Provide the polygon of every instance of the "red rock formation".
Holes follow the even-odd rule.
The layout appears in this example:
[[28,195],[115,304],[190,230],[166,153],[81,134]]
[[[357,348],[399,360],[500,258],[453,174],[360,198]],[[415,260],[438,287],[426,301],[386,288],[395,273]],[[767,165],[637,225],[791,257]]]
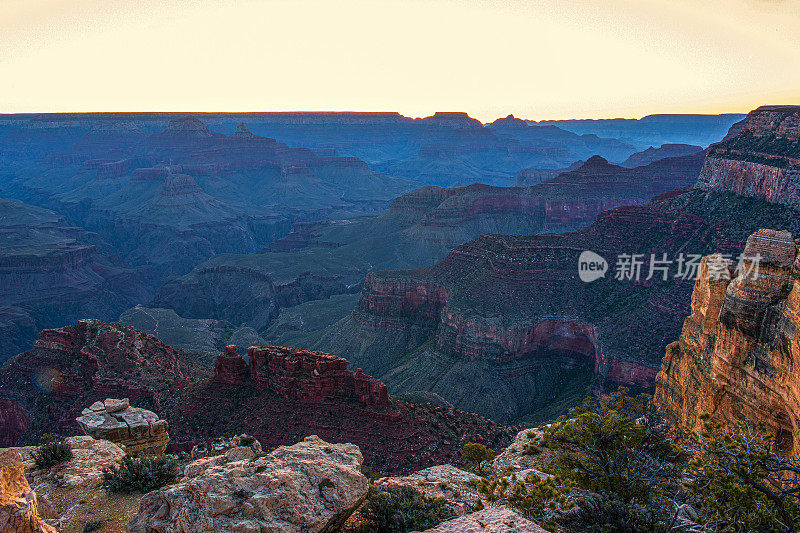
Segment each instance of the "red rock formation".
[[249,349],[253,378],[244,378],[241,358],[229,350],[220,356],[213,379],[208,369],[192,367],[192,357],[130,327],[87,320],[75,326],[45,331],[34,349],[12,358],[0,371],[0,414],[24,412],[31,425],[21,437],[16,424],[0,424],[0,442],[30,441],[43,432],[79,433],[74,419],[87,404],[110,397],[129,397],[131,405],[150,409],[169,423],[170,450],[185,450],[224,434],[253,434],[267,447],[291,443],[313,433],[333,442],[349,442],[359,445],[370,466],[385,472],[404,472],[447,462],[460,462],[460,448],[467,442],[482,442],[497,449],[506,445],[517,430],[471,414],[389,399],[385,385],[359,371],[348,371],[346,359],[290,348],[266,347]]
[[0,433],[0,447],[9,447],[14,445],[18,440],[27,430],[29,426],[29,421],[24,409],[17,401],[0,398],[0,427],[4,429]]
[[327,354],[286,347],[248,347],[250,375],[259,388],[270,390],[283,397],[311,401],[319,401],[334,397],[355,398],[367,405],[386,408],[390,404],[386,386],[378,380],[366,375],[359,369],[355,372],[347,369],[349,362],[344,359]]
[[[10,417],[16,423],[0,424],[0,442],[16,442],[23,435],[36,435],[49,432],[79,432],[75,419],[85,406],[109,397],[127,397],[135,404],[162,413],[164,400],[170,403],[175,391],[170,388],[188,379],[196,371],[184,362],[179,352],[154,337],[141,333],[129,326],[110,324],[96,320],[84,320],[73,326],[43,331],[32,349],[9,360],[0,371],[0,401],[3,406],[0,417]],[[28,426],[23,422],[27,416]]]
[[759,198],[800,209],[800,196],[797,191],[800,180],[800,106],[763,106],[749,113],[745,120],[732,128],[736,134],[711,147],[696,186],[703,190],[728,191]]
[[747,275],[747,269],[753,266],[751,260],[745,259],[745,268],[735,277],[734,264],[718,254],[704,258],[692,297],[691,315],[686,318],[680,338],[668,346],[657,380],[656,400],[678,424],[688,430],[697,430],[703,425],[699,415],[707,413],[728,428],[736,421],[766,422],[785,450],[797,452],[800,448],[798,437],[800,429],[800,381],[797,365],[800,355],[800,264],[796,261],[797,249],[790,232],[763,229],[749,237],[743,254],[745,258],[761,256],[755,275]]
[[215,372],[214,376],[216,381],[232,385],[243,384],[249,377],[249,373],[248,366],[242,356],[237,353],[237,347],[234,345],[228,345],[223,353],[219,354],[215,362]]

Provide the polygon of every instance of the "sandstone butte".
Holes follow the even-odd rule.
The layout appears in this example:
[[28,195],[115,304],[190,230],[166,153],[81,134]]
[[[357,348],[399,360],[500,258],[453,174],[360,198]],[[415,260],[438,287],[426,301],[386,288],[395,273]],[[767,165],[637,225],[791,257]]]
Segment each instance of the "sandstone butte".
[[745,274],[751,263],[745,258],[745,266],[737,277],[734,263],[719,254],[704,257],[695,285],[691,302],[691,313],[685,321],[679,339],[668,346],[656,382],[655,399],[675,422],[687,430],[698,430],[702,425],[701,415],[706,413],[727,428],[742,420],[765,422],[781,448],[788,452],[798,452],[798,429],[800,422],[800,376],[796,361],[800,360],[800,267],[797,257],[797,246],[790,232],[762,228],[748,239],[743,254],[744,258],[760,255],[757,276]]
[[215,380],[231,385],[239,385],[251,379],[260,389],[269,389],[282,397],[309,400],[323,400],[336,396],[357,399],[365,405],[384,407],[389,407],[390,403],[387,388],[383,383],[367,375],[359,368],[355,372],[347,369],[349,362],[345,359],[328,354],[287,347],[248,347],[249,366],[238,353],[236,345],[229,345],[224,352],[219,355],[215,363]]

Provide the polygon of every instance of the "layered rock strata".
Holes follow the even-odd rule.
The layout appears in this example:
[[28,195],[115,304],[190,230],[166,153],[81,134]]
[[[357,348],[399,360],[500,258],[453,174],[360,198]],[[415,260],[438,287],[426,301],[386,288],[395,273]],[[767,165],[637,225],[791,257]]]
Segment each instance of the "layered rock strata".
[[727,428],[742,421],[766,423],[781,449],[794,452],[800,449],[797,438],[800,427],[800,381],[797,377],[796,363],[800,355],[800,265],[797,261],[797,245],[788,231],[761,229],[748,239],[743,254],[744,262],[737,275],[736,264],[719,254],[704,258],[692,295],[691,314],[686,318],[679,338],[668,346],[656,382],[656,400],[679,425],[689,431],[702,429],[701,415],[706,413]]
[[292,347],[248,347],[249,366],[237,352],[237,346],[227,346],[225,352],[219,355],[215,364],[215,379],[223,383],[232,384],[242,384],[250,378],[260,389],[268,389],[284,398],[311,401],[319,401],[336,396],[357,399],[366,405],[380,407],[386,407],[390,405],[387,389],[383,383],[363,373],[361,369],[353,371],[347,369],[349,362],[345,359],[318,352],[312,352]]
[[763,106],[747,114],[738,134],[711,147],[696,186],[703,190],[728,191],[743,195],[761,198],[773,203],[787,205],[796,209],[800,209],[800,196],[797,189],[800,184],[800,106]]
[[129,406],[129,399],[107,399],[102,402],[98,401],[82,411],[81,416],[75,419],[84,432],[96,439],[104,439],[121,445],[127,453],[134,456],[143,455],[160,455],[165,452],[169,439],[167,422],[161,419],[151,411]]

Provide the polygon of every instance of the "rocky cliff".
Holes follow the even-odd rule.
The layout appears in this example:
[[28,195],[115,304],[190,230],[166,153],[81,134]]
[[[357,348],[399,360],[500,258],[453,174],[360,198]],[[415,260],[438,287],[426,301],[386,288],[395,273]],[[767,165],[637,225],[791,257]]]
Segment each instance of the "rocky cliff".
[[736,134],[711,147],[696,186],[701,190],[728,191],[743,195],[762,198],[770,202],[800,208],[800,197],[797,192],[800,181],[800,106],[763,106],[749,113]]
[[233,348],[220,356],[214,372],[197,364],[192,357],[128,326],[91,320],[65,328],[43,331],[34,348],[11,359],[0,371],[0,440],[5,445],[28,442],[45,432],[82,433],[75,420],[87,406],[111,397],[130,398],[131,406],[148,409],[169,423],[170,450],[185,450],[224,434],[248,433],[256,436],[266,447],[292,443],[312,433],[337,442],[351,442],[360,446],[369,466],[384,471],[406,471],[458,459],[464,442],[481,442],[494,447],[505,445],[515,431],[480,417],[445,408],[413,404],[388,397],[385,385],[359,371],[348,370],[346,359],[291,348],[251,347],[247,365]]
[[701,415],[707,413],[728,428],[737,421],[765,422],[783,450],[794,452],[799,448],[796,438],[800,424],[797,415],[800,404],[800,390],[795,363],[800,353],[800,286],[797,282],[800,268],[796,261],[797,247],[790,232],[763,228],[749,237],[742,253],[745,263],[737,274],[737,264],[719,254],[705,257],[692,295],[691,311],[677,340],[668,346],[657,379],[656,400],[679,425],[688,430],[699,430],[702,426]]

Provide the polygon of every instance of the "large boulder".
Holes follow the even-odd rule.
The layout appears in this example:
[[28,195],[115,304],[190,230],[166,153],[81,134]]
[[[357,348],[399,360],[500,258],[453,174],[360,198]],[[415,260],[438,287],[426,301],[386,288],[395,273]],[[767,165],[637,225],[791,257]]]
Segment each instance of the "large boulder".
[[524,518],[512,510],[505,507],[491,507],[464,516],[443,522],[433,529],[426,530],[426,533],[546,533],[546,531],[534,523]]
[[[282,446],[267,455],[240,459],[230,450],[223,456],[201,459],[187,466],[186,475],[179,483],[144,495],[139,511],[127,524],[128,533],[149,533],[153,531],[176,533],[199,533],[225,531],[248,533],[271,532],[326,532],[336,530],[362,502],[368,490],[368,480],[361,472],[363,457],[358,447],[351,444],[330,444],[313,435],[292,446]],[[223,457],[235,460],[221,462]]]
[[167,422],[151,411],[130,406],[129,399],[107,399],[102,402],[96,402],[82,411],[81,415],[76,420],[85,433],[97,439],[105,439],[121,445],[129,455],[160,455],[165,452],[169,439]]
[[23,458],[19,451],[12,449],[0,450],[0,530],[4,533],[55,533],[55,529],[44,522],[39,516],[37,499],[36,495],[29,485],[24,475]]

